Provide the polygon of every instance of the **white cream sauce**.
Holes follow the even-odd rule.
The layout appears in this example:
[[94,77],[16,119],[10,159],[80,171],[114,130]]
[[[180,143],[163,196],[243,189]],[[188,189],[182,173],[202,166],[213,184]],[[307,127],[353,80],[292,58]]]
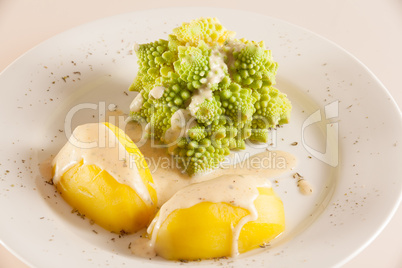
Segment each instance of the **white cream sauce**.
[[149,123],[147,123],[144,129],[144,132],[148,134],[151,134],[151,124]]
[[153,97],[154,99],[158,99],[162,97],[166,88],[162,86],[157,86],[153,88],[149,93],[149,95]]
[[179,109],[172,115],[171,120],[171,127],[166,131],[164,136],[163,138],[165,143],[169,144],[174,142],[178,139],[187,135],[187,131],[191,128],[197,124],[195,118],[193,118],[189,110],[185,109]]
[[213,49],[209,58],[209,63],[210,71],[208,72],[206,84],[210,87],[214,84],[221,82],[222,80],[225,76],[225,71],[227,71],[227,67],[225,61],[224,63],[224,58],[225,54],[224,54],[218,49]]
[[293,178],[297,180],[297,187],[299,188],[299,192],[304,195],[311,195],[313,192],[313,188],[309,182],[302,177],[299,173],[295,173],[293,176]]
[[73,132],[69,140],[59,152],[53,160],[52,164],[55,168],[55,172],[53,178],[53,183],[57,184],[63,174],[76,164],[83,160],[83,165],[96,165],[101,169],[107,171],[119,183],[127,185],[133,189],[146,204],[151,205],[152,201],[149,193],[141,178],[135,161],[131,161],[132,157],[125,148],[119,141],[115,134],[103,123],[92,123],[78,126]]
[[137,52],[139,50],[140,46],[137,42],[134,42],[133,47],[134,51]]
[[156,257],[156,253],[154,249],[150,246],[151,242],[149,238],[145,237],[137,237],[137,238],[133,240],[130,244],[130,248],[131,252],[137,256],[149,259],[150,258]]
[[209,87],[203,86],[196,90],[195,90],[194,94],[191,98],[191,101],[188,107],[189,110],[192,116],[195,117],[200,105],[207,99],[211,100],[213,97],[212,91]]
[[247,46],[245,43],[240,40],[236,39],[232,39],[227,41],[226,47],[229,47],[231,50],[231,54],[235,53],[233,52],[238,52],[240,51]]
[[235,60],[234,61],[233,53],[241,51],[246,45],[242,42],[240,40],[234,39],[230,39],[232,40],[228,40],[225,46],[228,48],[227,54],[227,66],[229,69],[229,71],[234,66]]
[[203,85],[198,89],[197,89],[192,97],[188,108],[190,111],[192,116],[195,117],[195,115],[198,110],[198,106],[203,103],[207,99],[211,100],[213,96],[211,89],[212,85],[216,84],[222,81],[225,76],[225,72],[227,71],[227,67],[224,61],[224,55],[218,48],[213,49],[209,58],[209,64],[210,70],[208,73]]
[[299,181],[298,179],[297,186],[299,187],[299,191],[304,195],[311,195],[313,193],[313,189],[310,183],[304,179],[300,179]]
[[141,93],[138,93],[136,97],[133,100],[130,105],[130,111],[135,112],[139,112],[142,106],[144,101],[143,97]]
[[258,217],[258,213],[254,205],[254,201],[259,195],[258,187],[271,187],[271,183],[266,179],[250,175],[245,176],[241,175],[225,175],[218,178],[200,183],[195,183],[180,190],[162,206],[159,212],[159,216],[154,218],[147,231],[151,236],[151,242],[150,246],[153,247],[157,237],[159,229],[161,225],[173,211],[191,207],[202,202],[225,203],[248,210],[250,214],[239,221],[239,223],[232,228],[233,233],[232,250],[231,255],[236,256],[239,254],[238,249],[238,239],[242,228],[247,222],[256,220]]
[[181,129],[185,128],[188,122],[191,118],[191,116],[188,110],[184,109],[179,109],[172,115],[171,120],[171,127],[177,129],[175,128]]

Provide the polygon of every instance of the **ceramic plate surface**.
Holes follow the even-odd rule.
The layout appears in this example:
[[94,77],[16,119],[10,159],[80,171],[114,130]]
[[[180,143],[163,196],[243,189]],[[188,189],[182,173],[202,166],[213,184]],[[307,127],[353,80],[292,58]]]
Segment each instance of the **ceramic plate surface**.
[[[402,186],[400,161],[402,157],[402,128],[400,112],[388,92],[369,70],[351,55],[332,43],[310,32],[284,22],[262,15],[235,10],[200,8],[177,8],[145,11],[111,17],[81,26],[56,36],[29,51],[7,68],[0,76],[2,144],[0,148],[0,240],[11,251],[32,267],[164,267],[183,266],[284,267],[328,267],[345,263],[371,242],[385,226],[400,203]],[[112,234],[71,213],[71,209],[55,191],[53,186],[46,183],[40,172],[41,163],[54,156],[67,140],[69,134],[65,126],[74,126],[103,119],[107,111],[116,107],[126,113],[135,94],[127,90],[137,71],[136,57],[132,49],[134,42],[147,43],[161,38],[166,39],[171,30],[182,23],[201,16],[217,17],[226,28],[237,32],[236,37],[259,41],[264,40],[278,63],[277,87],[287,94],[293,105],[291,123],[271,133],[272,142],[268,149],[288,151],[297,157],[298,163],[294,170],[273,180],[273,187],[284,203],[287,223],[287,230],[274,245],[241,256],[235,259],[182,263],[142,259],[131,255],[128,246],[132,237]],[[297,172],[313,186],[313,195],[302,195],[293,176]]]

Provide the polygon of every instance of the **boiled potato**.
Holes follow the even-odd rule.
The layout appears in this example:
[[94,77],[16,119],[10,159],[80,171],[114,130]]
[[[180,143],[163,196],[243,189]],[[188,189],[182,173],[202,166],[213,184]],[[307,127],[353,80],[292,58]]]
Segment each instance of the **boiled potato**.
[[[161,225],[157,232],[154,244],[156,253],[164,258],[174,260],[188,260],[205,259],[230,256],[232,255],[233,239],[233,228],[239,223],[241,219],[250,214],[247,209],[222,202],[215,203],[211,202],[201,202],[188,208],[178,208],[168,215]],[[250,221],[244,224],[240,232],[237,247],[238,253],[242,253],[256,248],[263,244],[268,242],[275,238],[283,232],[285,227],[284,207],[282,202],[270,187],[258,187],[258,196],[254,201],[255,208],[258,213],[258,218],[254,221]],[[165,208],[162,206],[161,211]]]
[[[153,180],[150,172],[142,155],[136,146],[122,130],[113,125],[105,123],[128,153],[136,155],[135,162],[140,181],[148,192],[152,202],[144,202],[138,193],[130,186],[119,182],[110,174],[110,171],[102,169],[96,164],[85,164],[84,158],[69,168],[65,173],[60,176],[55,184],[62,197],[74,208],[87,217],[99,225],[110,231],[118,233],[130,233],[135,232],[147,226],[154,216],[156,212],[157,197],[156,192],[152,186]],[[59,162],[55,161],[54,171]],[[69,151],[64,149],[60,153],[65,153]],[[77,135],[76,131],[73,132]]]
[[254,204],[259,214],[258,220],[246,223],[243,227],[239,237],[239,252],[242,253],[252,249],[254,249],[265,243],[267,243],[281,234],[285,228],[285,217],[283,204],[281,200],[274,192],[272,188],[258,188],[260,194],[254,202]]

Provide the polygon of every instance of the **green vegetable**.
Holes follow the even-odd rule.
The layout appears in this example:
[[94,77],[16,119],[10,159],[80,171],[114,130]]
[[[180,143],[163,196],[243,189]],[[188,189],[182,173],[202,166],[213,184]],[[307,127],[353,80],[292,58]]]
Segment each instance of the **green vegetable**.
[[263,86],[270,86],[275,84],[275,77],[278,65],[274,62],[270,51],[265,49],[263,42],[257,44],[253,42],[249,42],[243,39],[244,40],[236,40],[241,44],[243,44],[243,48],[239,51],[233,53],[234,63],[230,66],[233,76],[233,80],[244,87],[248,87],[252,89],[259,89]]
[[221,104],[221,102],[216,100],[216,98],[212,98],[211,100],[207,99],[205,99],[203,103],[202,103],[198,106],[198,110],[195,115],[195,119],[196,118],[198,123],[206,125],[210,125],[216,118],[219,118],[222,113]]
[[206,77],[210,70],[209,65],[209,58],[211,50],[205,43],[201,41],[197,47],[185,46],[178,46],[178,60],[174,62],[174,67],[175,71],[179,74],[181,79],[186,82],[189,89],[196,89],[206,82]]
[[278,65],[272,58],[271,51],[266,49],[264,43],[233,38],[235,33],[224,28],[216,18],[199,18],[188,23],[184,23],[169,35],[168,39],[135,46],[139,69],[130,90],[141,93],[141,107],[132,108],[130,115],[131,120],[147,123],[151,138],[164,142],[180,164],[184,171],[191,175],[200,173],[216,168],[233,149],[240,150],[245,149],[245,140],[250,139],[259,142],[268,142],[269,129],[289,122],[292,105],[286,95],[273,87]]

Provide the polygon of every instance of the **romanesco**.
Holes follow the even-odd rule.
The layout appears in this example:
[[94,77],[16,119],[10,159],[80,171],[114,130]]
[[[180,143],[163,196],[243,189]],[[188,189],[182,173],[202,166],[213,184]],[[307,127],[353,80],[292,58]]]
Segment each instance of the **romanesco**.
[[209,99],[204,100],[204,102],[199,105],[197,111],[195,115],[197,122],[205,125],[209,125],[213,122],[212,121],[218,118],[219,118],[222,113],[222,109],[220,108],[221,104],[220,102],[215,99],[217,98],[212,98],[211,100]]
[[212,46],[216,44],[216,43],[221,44],[227,39],[235,35],[235,33],[231,31],[226,30],[220,23],[217,18],[199,18],[201,19],[194,20],[189,23],[183,23],[181,27],[173,29],[173,33],[177,36],[177,40],[178,40],[184,45],[188,44],[192,46],[197,46],[200,41],[203,41],[208,44]]
[[173,62],[177,59],[177,55],[171,51],[168,46],[169,42],[161,39],[161,40],[153,42],[146,44],[136,45],[134,49],[138,58],[137,62],[139,66],[138,74],[131,88],[132,89],[137,90],[150,84],[156,79],[161,76],[165,76],[172,72],[173,72]]
[[210,69],[209,64],[209,58],[211,50],[208,47],[204,42],[200,42],[197,47],[185,46],[178,46],[178,60],[174,62],[174,67],[175,71],[179,74],[182,80],[188,83],[188,89],[195,89],[199,88],[202,84],[206,83],[207,79],[206,78]]
[[278,65],[273,59],[270,51],[265,48],[264,42],[257,42],[234,38],[235,33],[224,28],[216,18],[199,18],[174,29],[167,40],[160,40],[146,44],[136,45],[135,50],[138,59],[139,71],[129,90],[140,92],[130,107],[130,119],[147,124],[146,128],[150,137],[165,143],[184,171],[191,175],[205,172],[217,167],[232,150],[241,150],[246,148],[246,140],[249,139],[260,142],[267,142],[269,129],[289,122],[291,105],[286,95],[273,87]]
[[189,138],[198,142],[199,141],[207,137],[207,133],[204,126],[200,125],[196,125],[188,130],[188,134]]
[[263,43],[260,43],[259,45],[251,43],[252,44],[245,44],[243,48],[239,51],[233,53],[234,60],[234,64],[230,67],[233,76],[233,80],[243,86],[248,87],[254,89],[258,89],[264,86],[269,86],[275,83],[275,77],[277,70],[277,63],[273,61],[270,51],[262,47]]
[[223,160],[226,155],[230,154],[229,147],[222,147],[220,142],[220,146],[210,141],[212,140],[208,137],[197,141],[185,138],[186,142],[180,142],[178,147],[173,151],[183,169],[189,174],[196,174],[204,172],[217,167]]
[[252,95],[252,90],[247,88],[242,88],[239,84],[233,83],[227,89],[219,92],[222,105],[225,114],[233,125],[237,127],[238,126],[242,128],[247,122],[251,122],[255,109],[254,104],[256,100]]

